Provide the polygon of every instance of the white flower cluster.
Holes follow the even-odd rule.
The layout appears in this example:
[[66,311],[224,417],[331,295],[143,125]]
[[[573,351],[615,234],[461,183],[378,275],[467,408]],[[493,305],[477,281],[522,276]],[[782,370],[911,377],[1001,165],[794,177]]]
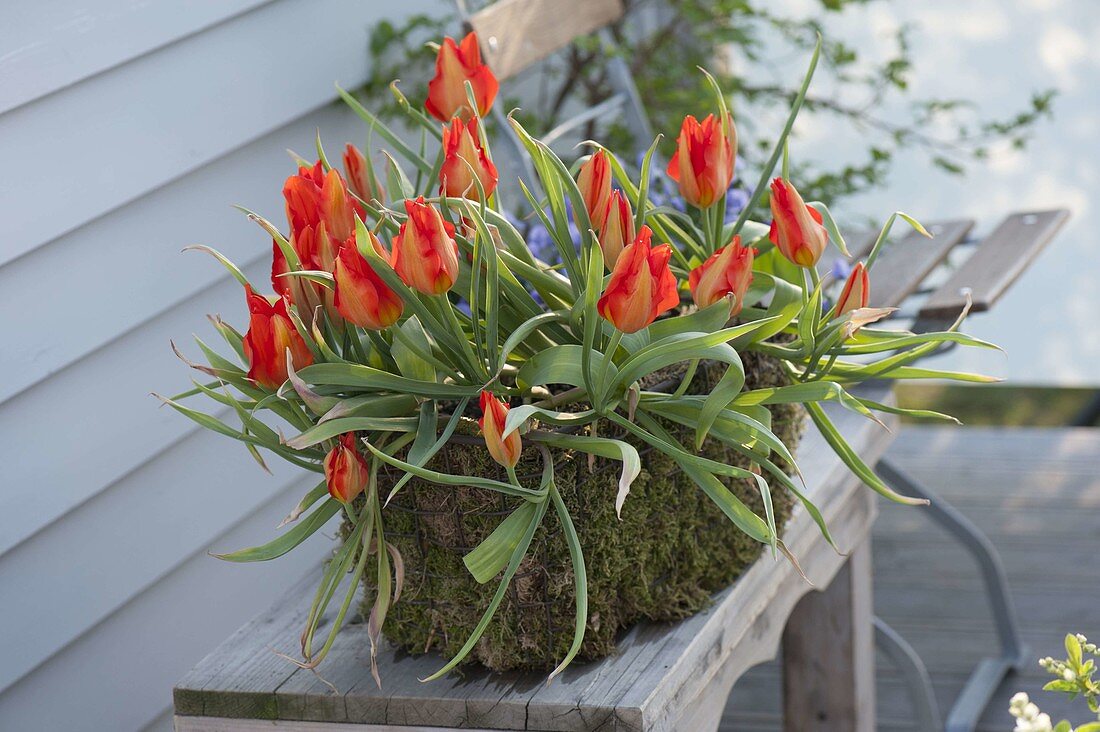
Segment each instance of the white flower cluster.
[[[1048,656],[1044,658],[1039,659],[1038,663],[1045,670],[1052,674],[1068,682],[1072,682],[1076,680],[1077,676],[1075,671],[1067,665],[1066,661],[1059,660]],[[1082,634],[1078,633],[1075,636],[1080,645],[1083,652],[1098,656],[1098,648],[1097,644],[1091,642]]]
[[1013,732],[1053,732],[1052,722],[1048,714],[1040,712],[1036,704],[1032,703],[1026,693],[1021,692],[1014,695],[1010,702],[1009,712],[1017,719]]

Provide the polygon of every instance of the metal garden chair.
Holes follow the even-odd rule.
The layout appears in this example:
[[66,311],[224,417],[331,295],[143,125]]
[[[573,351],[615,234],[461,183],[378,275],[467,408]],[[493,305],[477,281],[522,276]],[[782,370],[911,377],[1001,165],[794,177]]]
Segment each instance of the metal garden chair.
[[[1011,213],[983,240],[967,238],[975,222],[968,219],[946,221],[926,227],[935,237],[930,241],[915,232],[885,247],[876,265],[870,307],[900,307],[895,319],[913,321],[909,329],[917,334],[947,328],[971,302],[971,313],[990,310],[1054,236],[1070,216],[1066,209]],[[888,457],[877,463],[878,474],[898,492],[930,500],[929,517],[946,530],[972,554],[981,571],[1000,647],[1000,655],[982,660],[973,671],[959,696],[943,721],[924,664],[910,645],[881,619],[875,618],[876,642],[905,676],[921,730],[973,731],[992,696],[1009,672],[1019,669],[1029,654],[1022,640],[1002,563],[994,546],[974,524],[949,503],[894,464]],[[932,284],[941,270],[951,270],[949,258],[968,257],[938,286]],[[874,239],[869,238],[852,248],[854,259],[867,255]]]

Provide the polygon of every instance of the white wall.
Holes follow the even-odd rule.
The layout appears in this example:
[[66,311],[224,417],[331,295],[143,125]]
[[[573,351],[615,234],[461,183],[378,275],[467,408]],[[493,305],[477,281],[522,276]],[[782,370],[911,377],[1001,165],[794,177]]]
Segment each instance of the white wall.
[[431,10],[431,0],[413,0],[392,11],[374,0],[41,0],[0,6],[0,323],[0,730],[129,730],[166,725],[171,686],[186,670],[293,581],[331,545],[322,535],[283,560],[261,566],[230,566],[206,556],[208,549],[233,549],[267,540],[310,479],[271,458],[274,477],[262,472],[240,445],[204,432],[148,395],[185,389],[191,375],[169,350],[169,338],[195,353],[190,333],[216,338],[203,315],[216,312],[243,328],[246,321],[242,292],[214,261],[198,253],[179,254],[188,243],[209,243],[238,261],[258,283],[266,280],[271,240],[229,205],[237,202],[282,221],[281,183],[292,168],[286,148],[308,154],[318,127],[330,149],[367,140],[363,125],[334,101],[333,82],[352,88],[366,78],[368,28],[380,17]]

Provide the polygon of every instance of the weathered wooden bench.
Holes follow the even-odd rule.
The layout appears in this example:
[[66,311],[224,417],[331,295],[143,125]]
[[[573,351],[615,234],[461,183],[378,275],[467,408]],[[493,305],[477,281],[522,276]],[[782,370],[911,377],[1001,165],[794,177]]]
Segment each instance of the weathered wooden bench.
[[[177,732],[268,729],[311,730],[371,729],[408,732],[432,728],[498,730],[715,730],[733,682],[748,668],[775,656],[782,635],[788,671],[785,685],[795,689],[788,714],[801,719],[804,704],[816,715],[827,714],[833,729],[873,729],[873,653],[869,532],[876,512],[874,494],[859,483],[816,432],[809,433],[799,449],[799,461],[812,499],[822,510],[839,546],[852,552],[844,557],[829,547],[806,511],[798,509],[783,534],[810,581],[806,581],[787,560],[762,557],[732,587],[716,596],[712,608],[676,624],[639,624],[622,639],[618,654],[603,661],[571,667],[548,686],[545,673],[495,674],[474,666],[429,684],[419,682],[445,663],[436,653],[414,657],[388,648],[379,655],[383,688],[378,690],[369,671],[369,645],[365,624],[346,626],[320,670],[325,680],[275,654],[277,650],[293,656],[317,575],[313,574],[286,595],[285,600],[247,624],[203,661],[174,690]],[[892,434],[850,411],[832,413],[855,449],[872,461],[882,454]],[[876,386],[868,398],[889,399],[885,386]]]

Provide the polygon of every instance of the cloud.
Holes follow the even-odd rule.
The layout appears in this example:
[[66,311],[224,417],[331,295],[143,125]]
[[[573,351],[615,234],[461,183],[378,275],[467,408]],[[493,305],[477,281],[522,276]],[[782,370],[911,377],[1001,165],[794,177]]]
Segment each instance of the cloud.
[[1054,75],[1060,86],[1071,88],[1077,86],[1079,66],[1089,61],[1100,62],[1100,57],[1090,46],[1079,32],[1070,26],[1059,23],[1053,23],[1046,26],[1041,33],[1038,42],[1038,55],[1044,66]]

